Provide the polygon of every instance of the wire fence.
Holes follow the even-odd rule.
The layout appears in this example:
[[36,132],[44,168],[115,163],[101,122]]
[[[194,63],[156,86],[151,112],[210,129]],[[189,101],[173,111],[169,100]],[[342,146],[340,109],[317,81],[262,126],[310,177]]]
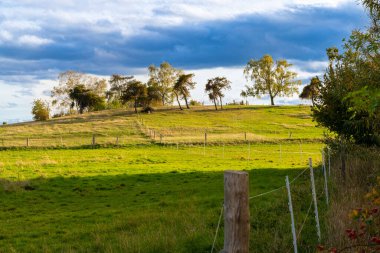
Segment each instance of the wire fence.
[[[316,190],[314,174],[315,170],[312,165],[312,160],[313,159],[309,158],[309,167],[304,169],[299,173],[291,180],[289,182],[288,176],[286,176],[286,184],[265,192],[248,197],[249,201],[258,198],[286,189],[288,190],[288,195],[289,213],[291,217],[291,226],[288,227],[292,229],[293,245],[290,249],[285,252],[289,253],[293,250],[295,253],[299,252],[298,251],[297,243],[301,240],[302,233],[306,223],[310,218],[312,208],[314,207],[315,220],[316,232],[315,236],[318,242],[322,241],[321,240],[321,236],[319,218],[318,207],[316,195]],[[291,195],[291,186],[296,184],[301,177],[308,169],[310,172],[310,185],[311,193],[309,194],[305,193],[304,198],[309,196],[311,200],[301,224],[297,230],[294,219],[299,219],[299,217],[294,217],[293,205]],[[323,184],[322,187],[322,191],[318,194],[325,196],[326,203],[328,206],[328,177],[330,169],[330,162],[328,162],[328,167],[326,167],[326,162],[325,151],[322,151],[321,172]],[[215,249],[215,243],[218,237],[218,232],[220,231],[221,221],[223,216],[224,204],[223,204],[220,212],[211,250],[210,252],[213,253]],[[330,152],[327,148],[328,154],[327,161],[330,161]]]
[[[17,147],[31,147],[48,148],[53,147],[57,148],[61,147],[104,146],[110,145],[117,146],[154,143],[159,144],[184,146],[189,145],[217,145],[223,143],[257,143],[268,142],[273,143],[290,142],[299,143],[301,151],[303,142],[314,142],[319,140],[312,130],[302,131],[295,129],[260,129],[242,130],[231,128],[220,130],[215,129],[211,130],[196,128],[192,128],[184,130],[181,128],[155,128],[147,125],[142,117],[138,116],[130,124],[123,127],[116,127],[116,131],[103,126],[98,130],[91,131],[89,127],[79,127],[76,129],[67,129],[63,128],[58,130],[41,128],[36,133],[34,128],[28,135],[28,129],[20,130],[13,132],[2,131],[0,134],[0,147],[6,148]],[[313,140],[310,139],[312,135]]]

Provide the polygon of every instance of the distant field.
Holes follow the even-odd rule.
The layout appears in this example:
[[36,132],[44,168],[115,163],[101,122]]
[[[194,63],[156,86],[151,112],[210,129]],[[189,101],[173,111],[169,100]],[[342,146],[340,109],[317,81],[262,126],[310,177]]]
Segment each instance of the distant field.
[[[44,123],[28,123],[0,128],[2,139],[21,141],[18,148],[0,150],[0,252],[183,252],[210,252],[223,198],[223,170],[246,170],[250,176],[250,196],[255,195],[283,186],[286,174],[292,179],[308,166],[307,159],[311,156],[316,166],[320,164],[321,139],[323,130],[315,127],[309,116],[309,108],[305,107],[231,107],[227,110],[215,112],[210,107],[181,112],[177,110],[165,110],[138,116],[126,111],[117,110],[52,120]],[[251,252],[288,252],[292,247],[286,190],[282,190],[254,199],[250,202],[251,222]],[[297,232],[301,226],[307,212],[311,198],[308,173],[303,173],[292,186]],[[300,252],[314,252],[317,241],[314,220],[308,218],[299,239]],[[317,188],[321,217],[325,211],[320,171],[317,169]],[[214,252],[219,252],[223,246],[223,227],[222,223]],[[152,131],[164,135],[162,143],[151,135]],[[24,149],[23,138],[30,138],[30,147]],[[90,146],[93,133],[100,145]],[[205,128],[208,135],[207,145],[203,144]],[[119,146],[114,146],[115,137],[119,136]],[[35,146],[47,146],[55,149],[32,148]],[[41,142],[54,139],[59,143]],[[248,132],[246,141],[244,132]]]
[[54,119],[44,122],[25,123],[0,127],[0,147],[21,147],[27,145],[27,138],[29,138],[29,146],[40,147],[57,147],[62,146],[69,147],[90,145],[94,134],[96,139],[96,143],[102,145],[110,145],[145,144],[153,142],[176,143],[200,143],[204,141],[204,136],[206,131],[208,142],[238,142],[247,140],[253,142],[292,140],[312,141],[321,140],[323,133],[323,129],[315,127],[315,123],[311,119],[309,106],[283,106],[279,107],[249,106],[236,107],[231,106],[222,111],[216,111],[211,107],[197,107],[191,110],[182,111],[172,108],[157,111],[151,114],[143,114],[135,115],[131,110],[114,110]]

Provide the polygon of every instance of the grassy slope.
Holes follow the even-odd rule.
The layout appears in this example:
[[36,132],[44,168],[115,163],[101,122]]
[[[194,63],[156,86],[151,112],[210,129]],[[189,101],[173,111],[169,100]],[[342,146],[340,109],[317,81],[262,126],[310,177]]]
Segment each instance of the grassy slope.
[[[307,157],[311,156],[318,164],[320,143],[302,143],[262,144],[258,143],[229,145],[218,144],[205,147],[181,142],[179,146],[141,145],[131,145],[119,148],[44,150],[6,150],[0,152],[0,168],[2,189],[0,193],[0,252],[34,252],[38,251],[53,252],[209,252],[214,234],[223,196],[223,170],[230,169],[248,170],[250,174],[250,194],[255,195],[283,185],[285,175],[293,177],[306,167]],[[295,107],[269,109],[265,107],[242,110],[227,110],[221,113],[207,110],[202,112],[159,112],[143,116],[144,125],[159,131],[178,132],[184,135],[207,126],[209,133],[218,133],[221,128],[219,122],[227,127],[220,134],[227,135],[249,130],[252,114],[257,119],[259,125],[276,126],[277,131],[282,130],[277,126],[281,123],[297,129],[303,124],[308,126],[301,129],[307,138],[321,135],[321,130],[311,126],[311,121],[306,117],[308,109]],[[282,190],[251,201],[251,252],[283,252],[292,247],[286,193]],[[114,134],[124,129],[122,125],[132,121],[129,134],[134,133],[146,143],[151,141],[139,131],[138,120],[114,112],[113,116],[91,115],[86,119],[64,119],[75,123],[69,124],[36,123],[4,128],[9,134],[16,133],[26,136],[33,133],[37,136],[43,132],[49,134],[46,130],[55,128],[77,139],[95,129],[106,129]],[[292,187],[297,225],[299,229],[310,202],[310,188],[306,172]],[[313,252],[316,241],[314,223],[309,218],[300,239],[302,252]],[[221,249],[223,241],[223,227],[217,241],[217,250]],[[240,117],[235,123],[227,120],[233,116]],[[174,122],[178,122],[176,130],[172,131]],[[81,129],[81,134],[74,133],[75,129]],[[264,125],[264,118],[272,120]],[[321,199],[321,213],[324,207]],[[118,122],[115,126],[109,122]],[[69,126],[72,133],[67,132]],[[24,133],[26,128],[30,133]]]
[[310,108],[305,106],[283,107],[261,107],[245,106],[243,107],[226,107],[229,109],[222,111],[216,111],[209,107],[199,107],[188,111],[182,111],[170,109],[158,111],[154,113],[137,116],[130,111],[122,110],[113,110],[51,120],[46,122],[36,122],[5,126],[0,126],[0,146],[26,146],[26,138],[30,138],[30,146],[73,146],[90,145],[92,138],[92,134],[96,134],[96,142],[100,144],[114,144],[118,135],[120,144],[145,144],[153,141],[152,130],[156,131],[155,141],[159,142],[159,134],[163,135],[163,142],[182,143],[202,142],[204,138],[204,132],[208,131],[208,142],[215,142],[226,141],[230,142],[239,141],[244,141],[246,132],[248,141],[275,141],[287,139],[300,139],[309,141],[321,138],[323,130],[315,127],[310,116]]

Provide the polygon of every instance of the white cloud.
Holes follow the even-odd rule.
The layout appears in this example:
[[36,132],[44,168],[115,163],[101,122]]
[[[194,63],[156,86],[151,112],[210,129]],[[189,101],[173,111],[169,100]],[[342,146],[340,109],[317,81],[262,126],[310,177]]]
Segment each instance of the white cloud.
[[42,28],[33,21],[27,20],[8,20],[1,23],[0,24],[3,30],[22,31],[37,31],[41,29]]
[[[0,121],[13,122],[30,120],[32,119],[31,110],[32,103],[34,99],[38,98],[47,99],[48,101],[49,97],[44,93],[47,90],[51,90],[53,86],[57,84],[57,80],[37,80],[32,76],[24,76],[20,82],[15,84],[8,84],[0,80],[1,99],[0,104]],[[30,85],[26,88],[23,83],[27,81]]]
[[5,43],[11,41],[13,39],[13,35],[9,32],[5,30],[1,30],[0,33],[0,43]]
[[[175,26],[183,24],[190,24],[199,22],[232,19],[238,16],[251,14],[268,15],[278,18],[282,15],[273,15],[283,10],[294,11],[301,7],[320,7],[335,8],[347,3],[356,4],[353,0],[338,0],[334,1],[326,0],[270,0],[266,1],[256,0],[189,0],[116,0],[112,1],[96,0],[71,1],[53,0],[42,0],[38,1],[24,0],[15,1],[5,0],[0,12],[0,16],[3,16],[5,20],[2,25],[3,29],[11,27],[16,30],[30,30],[52,29],[57,30],[67,28],[77,29],[81,28],[98,32],[119,32],[125,36],[134,35],[141,32],[145,26],[156,26],[160,27]],[[19,21],[19,17],[24,18]]]
[[17,41],[19,45],[20,44],[26,46],[39,46],[49,44],[53,42],[53,40],[39,37],[34,35],[21,35],[23,36],[19,37]]

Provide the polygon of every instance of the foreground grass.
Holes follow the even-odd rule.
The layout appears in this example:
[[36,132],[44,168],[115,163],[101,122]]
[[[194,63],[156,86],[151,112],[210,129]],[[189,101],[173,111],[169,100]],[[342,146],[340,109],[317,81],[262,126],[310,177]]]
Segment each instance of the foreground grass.
[[[156,145],[138,146],[116,149],[60,150],[10,150],[0,152],[0,167],[2,178],[0,196],[2,203],[0,207],[0,252],[182,252],[210,252],[223,197],[223,170],[230,169],[248,170],[250,177],[250,194],[255,195],[283,185],[285,175],[293,178],[306,167],[307,157],[311,156],[317,164],[319,160],[321,144],[303,144],[301,154],[299,144],[289,144],[280,145],[266,144],[225,146],[219,145],[205,147],[199,146],[160,146]],[[272,194],[253,199],[250,204],[251,210],[251,252],[285,252],[291,248],[290,219],[287,210],[286,191],[281,190]],[[310,188],[308,174],[304,173],[292,186],[292,191],[298,231],[310,203]],[[309,218],[301,234],[299,241],[302,252],[314,252],[314,246],[317,242],[313,220]],[[223,226],[217,239],[217,251],[223,247]],[[320,201],[323,214],[323,201]]]

